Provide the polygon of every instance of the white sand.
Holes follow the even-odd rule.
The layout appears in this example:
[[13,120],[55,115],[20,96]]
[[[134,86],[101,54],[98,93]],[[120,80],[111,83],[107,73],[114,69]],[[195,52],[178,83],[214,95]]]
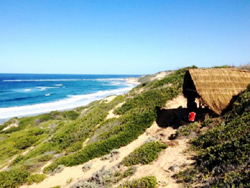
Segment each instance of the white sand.
[[139,81],[138,83],[138,78],[126,78],[126,82],[129,84],[138,85],[141,83]]
[[109,96],[103,99],[102,101],[106,102],[104,103],[108,103],[111,102],[115,97],[116,99],[117,95],[112,95],[110,96]]
[[5,131],[13,127],[17,127],[20,126],[16,123],[13,123],[3,129],[3,131]]
[[121,107],[124,103],[123,101],[122,103],[120,103],[111,110],[109,111],[107,116],[106,119],[114,118],[118,118],[120,116],[115,114],[114,115],[114,110],[117,108]]
[[175,109],[181,106],[183,108],[187,108],[187,99],[181,94],[175,98],[171,100],[166,102],[165,106],[162,108],[167,109]]

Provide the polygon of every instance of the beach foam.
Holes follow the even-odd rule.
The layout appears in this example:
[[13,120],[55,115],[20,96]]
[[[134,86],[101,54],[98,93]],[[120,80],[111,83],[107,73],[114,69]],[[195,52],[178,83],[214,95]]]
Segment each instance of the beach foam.
[[67,110],[86,105],[93,101],[98,100],[99,100],[110,95],[117,94],[117,95],[126,93],[134,87],[134,85],[128,85],[128,87],[124,88],[117,89],[104,91],[99,91],[95,93],[82,95],[69,95],[67,98],[53,102],[38,104],[23,106],[16,107],[0,108],[0,121],[3,120],[9,119],[13,117],[21,117],[45,113],[52,111],[61,110]]
[[59,81],[57,82],[66,81],[92,81],[90,80],[95,81],[123,81],[127,79],[121,78],[102,78],[100,79],[26,79],[28,80],[23,79],[19,79],[7,80],[3,80],[3,82],[52,82]]

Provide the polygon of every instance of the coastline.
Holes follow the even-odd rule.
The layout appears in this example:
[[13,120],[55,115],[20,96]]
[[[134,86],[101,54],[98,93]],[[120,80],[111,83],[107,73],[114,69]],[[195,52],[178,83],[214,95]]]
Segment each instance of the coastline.
[[93,93],[81,95],[75,95],[68,98],[67,98],[53,102],[44,103],[24,106],[16,107],[0,108],[0,125],[1,125],[7,121],[15,117],[21,118],[24,117],[34,116],[51,112],[52,111],[65,111],[70,110],[87,105],[94,101],[101,100],[113,95],[122,95],[128,92],[135,87],[141,83],[138,82],[138,78],[134,78],[133,77],[129,78],[125,78],[125,80],[128,86],[117,89],[110,90],[104,91],[100,91]]

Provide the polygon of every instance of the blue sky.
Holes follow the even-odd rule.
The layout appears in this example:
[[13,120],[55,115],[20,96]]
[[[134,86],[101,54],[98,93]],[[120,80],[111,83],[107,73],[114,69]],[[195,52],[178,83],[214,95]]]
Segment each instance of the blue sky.
[[148,74],[166,70],[171,70],[186,66],[195,65],[202,67],[207,67],[219,65],[242,65],[250,62],[250,0],[244,0],[159,0],[62,0],[58,1],[34,0],[0,0],[0,72],[5,73],[59,73],[82,74]]

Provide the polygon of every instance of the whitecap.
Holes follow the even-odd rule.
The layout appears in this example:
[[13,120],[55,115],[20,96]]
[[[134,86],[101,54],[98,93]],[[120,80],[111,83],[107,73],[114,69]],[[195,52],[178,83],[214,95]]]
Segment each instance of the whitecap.
[[57,87],[47,87],[37,86],[39,87],[35,87],[41,91],[46,91],[44,90],[55,88],[59,88]]
[[82,95],[70,95],[66,98],[58,101],[45,103],[16,107],[0,108],[0,120],[3,119],[8,119],[14,117],[21,117],[45,113],[52,111],[61,110],[67,110],[86,105],[93,101],[98,100],[99,100],[108,96],[111,95],[117,94],[117,95],[126,93],[127,92],[133,88],[134,87],[130,85],[130,86],[123,88],[111,90],[103,91],[99,91],[95,93]]
[[25,92],[27,92],[31,91],[31,89],[24,89]]
[[58,81],[56,82],[67,81],[123,81],[127,78],[98,78],[96,79],[36,79],[20,80],[21,79],[17,80],[3,80],[3,82],[51,82]]
[[61,87],[59,86],[63,86],[63,84],[54,84],[54,86]]

